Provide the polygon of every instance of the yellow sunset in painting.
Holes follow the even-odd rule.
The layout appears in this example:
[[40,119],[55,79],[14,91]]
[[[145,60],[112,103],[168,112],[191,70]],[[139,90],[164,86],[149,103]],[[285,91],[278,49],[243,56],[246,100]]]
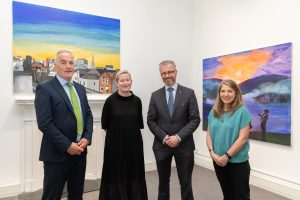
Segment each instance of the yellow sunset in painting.
[[232,79],[239,83],[249,79],[261,64],[268,62],[270,59],[270,52],[259,50],[254,50],[246,54],[225,56],[218,59],[218,60],[221,64],[221,65],[216,72],[212,78],[225,79]]
[[108,64],[111,65],[113,65],[115,69],[120,69],[120,54],[108,54],[102,55],[103,54],[99,55],[95,55],[94,58],[95,65],[96,67],[101,66],[103,67],[104,66]]

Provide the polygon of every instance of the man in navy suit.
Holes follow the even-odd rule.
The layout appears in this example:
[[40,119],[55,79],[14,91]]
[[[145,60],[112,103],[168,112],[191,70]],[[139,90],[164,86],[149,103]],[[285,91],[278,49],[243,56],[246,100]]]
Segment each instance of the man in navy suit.
[[[35,106],[38,126],[43,134],[40,151],[40,155],[39,159],[44,163],[44,174],[43,191],[42,200],[60,200],[66,180],[67,181],[68,199],[73,200],[82,200],[84,182],[86,167],[86,163],[87,145],[91,144],[93,128],[93,117],[89,106],[85,89],[83,86],[71,80],[74,72],[74,57],[70,51],[62,50],[57,53],[55,63],[57,73],[56,77],[49,81],[39,84],[36,89]],[[71,98],[77,98],[80,109],[73,109]],[[74,110],[78,110],[82,117],[79,122]],[[77,124],[82,127],[78,128]]]
[[170,190],[169,188],[172,158],[174,156],[181,189],[181,196],[182,200],[194,200],[193,196],[191,179],[194,163],[194,152],[195,146],[193,138],[193,133],[199,125],[200,121],[198,106],[196,98],[193,90],[179,85],[176,81],[177,72],[175,62],[167,60],[160,63],[159,68],[162,80],[165,84],[164,87],[152,93],[148,113],[147,123],[151,131],[155,137],[153,145],[153,149],[156,160],[159,179],[159,189],[158,200],[170,200]]

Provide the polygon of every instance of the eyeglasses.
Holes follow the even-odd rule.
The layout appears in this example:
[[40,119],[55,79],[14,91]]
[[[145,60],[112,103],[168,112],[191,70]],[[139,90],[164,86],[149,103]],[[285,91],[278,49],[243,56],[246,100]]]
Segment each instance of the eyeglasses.
[[162,76],[170,75],[175,73],[177,71],[175,70],[171,71],[162,72],[161,75]]

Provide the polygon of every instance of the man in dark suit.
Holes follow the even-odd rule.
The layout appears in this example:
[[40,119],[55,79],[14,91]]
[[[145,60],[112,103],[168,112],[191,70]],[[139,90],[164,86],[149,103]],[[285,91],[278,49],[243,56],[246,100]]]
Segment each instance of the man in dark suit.
[[194,152],[195,146],[193,138],[193,133],[199,125],[200,121],[199,112],[196,98],[193,90],[182,86],[176,83],[177,72],[175,62],[167,60],[160,63],[159,68],[163,82],[166,83],[164,87],[152,93],[148,113],[147,123],[151,131],[155,137],[153,145],[153,149],[156,160],[159,179],[159,189],[158,200],[170,200],[170,195],[169,186],[170,178],[172,157],[174,156],[181,189],[181,196],[182,200],[194,200],[193,196],[191,179],[194,163]]
[[85,177],[87,146],[91,143],[93,128],[93,117],[89,106],[85,89],[83,86],[71,80],[74,72],[74,58],[71,52],[64,50],[57,52],[55,63],[57,73],[56,77],[51,80],[38,85],[36,89],[35,106],[38,126],[43,134],[40,151],[40,155],[39,159],[44,162],[44,174],[43,191],[42,200],[60,200],[63,190],[65,182],[67,181],[68,199],[73,200],[82,200],[84,181]]

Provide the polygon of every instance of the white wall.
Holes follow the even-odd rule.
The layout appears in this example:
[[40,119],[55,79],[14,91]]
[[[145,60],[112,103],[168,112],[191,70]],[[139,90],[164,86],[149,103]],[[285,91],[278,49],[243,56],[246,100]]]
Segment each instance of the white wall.
[[[147,163],[154,164],[154,157],[152,151],[153,136],[150,132],[146,124],[146,114],[148,107],[151,92],[163,86],[158,69],[158,64],[165,59],[173,59],[177,62],[179,74],[178,77],[179,82],[191,87],[193,82],[186,78],[189,74],[192,67],[192,11],[192,1],[170,0],[129,0],[125,1],[121,0],[112,0],[108,1],[102,0],[55,0],[51,1],[29,0],[19,0],[22,2],[62,9],[106,17],[116,18],[121,20],[121,65],[123,69],[127,69],[132,72],[133,84],[133,90],[135,94],[141,97],[143,104],[144,120],[145,128],[143,131],[145,155],[145,159]],[[0,119],[0,156],[1,160],[0,169],[0,196],[7,194],[13,194],[19,187],[22,193],[24,190],[20,187],[21,177],[21,136],[23,124],[23,120],[20,107],[15,102],[13,93],[12,60],[12,0],[1,1],[0,12],[0,34],[1,53],[0,57],[1,91],[0,95],[1,101],[0,108],[1,112]],[[102,113],[92,113],[98,118]]]
[[11,32],[12,25],[11,10],[10,12],[12,6],[10,1],[5,2],[1,2],[0,10],[0,27],[1,31],[0,36],[1,51],[0,60],[1,87],[0,97],[1,101],[0,108],[1,112],[0,119],[0,138],[1,143],[0,148],[0,157],[1,161],[0,168],[0,193],[2,193],[2,188],[7,186],[12,187],[18,183],[20,178],[20,129],[19,129],[21,121],[20,117],[20,113],[14,103],[12,81],[13,83],[12,74],[12,30]]
[[[300,136],[298,133],[300,129],[299,117],[299,103],[300,93],[298,88],[300,84],[299,74],[300,70],[299,66],[300,64],[299,56],[300,52],[300,31],[299,22],[300,14],[299,10],[300,6],[300,2],[296,0],[289,0],[285,1],[277,0],[256,0],[248,1],[226,0],[194,0],[194,6],[193,59],[194,73],[200,76],[193,76],[195,89],[198,93],[198,98],[200,101],[202,83],[200,79],[202,68],[202,59],[222,55],[284,43],[292,41],[292,120],[291,124],[292,130],[292,145],[289,147],[267,143],[251,140],[250,161],[252,168],[252,174],[251,181],[256,184],[288,196],[295,199],[300,199],[300,161],[299,157],[300,153]],[[197,144],[199,154],[204,158],[208,155],[205,143],[205,133],[203,133],[200,138]],[[299,191],[291,190],[292,187]]]

